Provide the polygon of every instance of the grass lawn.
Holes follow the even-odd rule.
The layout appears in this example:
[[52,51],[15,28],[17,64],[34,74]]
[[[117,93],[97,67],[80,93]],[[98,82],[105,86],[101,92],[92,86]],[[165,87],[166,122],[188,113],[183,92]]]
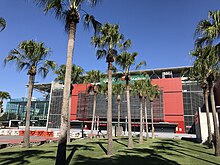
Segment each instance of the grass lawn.
[[[138,139],[134,139],[134,148],[129,150],[127,147],[127,139],[114,139],[114,144],[113,142],[115,153],[112,157],[106,156],[107,139],[81,140],[77,140],[70,143],[67,147],[67,161],[69,165],[99,165],[97,164],[106,165],[110,165],[115,164],[126,165],[133,164],[137,165],[141,164],[152,165],[150,164],[171,165],[183,164],[186,165],[211,165],[220,164],[220,157],[214,157],[214,149],[208,149],[206,146],[187,141],[172,139],[161,139],[157,138],[159,139],[145,141],[143,145],[138,144]],[[55,160],[57,145],[56,143],[51,143],[38,146],[34,146],[29,149],[22,148],[18,146],[2,149],[0,151],[0,164],[3,165],[19,164],[26,165],[24,164],[41,165],[53,165],[55,162]]]

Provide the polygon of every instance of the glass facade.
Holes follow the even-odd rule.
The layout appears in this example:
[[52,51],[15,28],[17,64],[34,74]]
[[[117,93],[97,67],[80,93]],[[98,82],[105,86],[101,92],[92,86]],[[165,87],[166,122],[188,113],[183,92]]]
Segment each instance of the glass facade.
[[[80,120],[82,119],[87,120],[91,120],[92,118],[94,95],[85,93],[86,92],[80,92],[78,96],[77,113],[77,119]],[[96,116],[99,116],[100,121],[101,120],[106,121],[107,115],[107,100],[106,96],[102,94],[98,94],[97,96],[96,109]],[[159,98],[156,98],[153,103],[154,113],[154,121],[163,121],[164,119],[163,106],[163,93],[161,90]],[[138,96],[131,95],[130,97],[131,113],[132,122],[139,122],[140,120],[140,100]],[[120,108],[120,117],[122,121],[125,121],[127,114],[127,106],[126,95],[121,95]],[[112,112],[113,122],[115,121],[116,122],[117,121],[118,113],[118,109],[117,96],[113,94],[112,103]],[[150,103],[147,98],[147,110],[148,120],[151,120]],[[142,101],[143,108],[142,112],[144,118],[144,98]]]
[[198,112],[198,108],[203,106],[204,102],[203,101],[203,92],[200,86],[197,82],[185,81],[187,82],[183,82],[182,89],[183,87],[183,99],[184,111],[184,115],[185,129],[187,133],[195,133],[194,126],[194,117],[197,110]]
[[[32,99],[31,105],[31,109],[30,113],[31,117],[31,121],[32,125],[39,126],[46,126],[47,117],[48,111],[48,107],[49,101],[43,98],[41,99]],[[12,99],[7,103],[6,110],[7,116],[7,120],[15,120],[13,119],[19,120],[21,121],[21,125],[24,125],[26,116],[26,110],[27,98],[23,98],[25,97],[18,99]]]

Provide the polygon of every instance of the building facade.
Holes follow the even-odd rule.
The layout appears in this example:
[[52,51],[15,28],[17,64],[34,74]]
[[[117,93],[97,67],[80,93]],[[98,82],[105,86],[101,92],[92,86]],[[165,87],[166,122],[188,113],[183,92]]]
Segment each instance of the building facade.
[[[199,107],[203,107],[203,95],[202,90],[197,82],[186,81],[186,75],[183,74],[183,70],[189,69],[191,67],[177,67],[175,68],[166,68],[150,70],[142,70],[131,72],[131,76],[137,76],[141,73],[148,74],[151,79],[153,84],[157,84],[159,87],[160,93],[159,97],[154,100],[153,105],[154,110],[153,113],[154,117],[152,121],[150,111],[150,102],[147,100],[147,114],[148,116],[147,121],[149,124],[149,129],[151,129],[150,124],[153,120],[156,131],[165,132],[188,133],[194,133],[194,116]],[[32,101],[32,115],[31,119],[36,120],[43,126],[49,128],[60,128],[60,118],[62,103],[63,85],[54,82],[46,84],[34,84],[35,89],[45,93],[47,97],[43,100],[36,102]],[[81,121],[89,127],[91,126],[93,99],[93,94],[87,92],[90,84],[74,84],[71,98],[71,104],[70,119],[73,124],[76,121]],[[107,105],[106,96],[101,94],[97,96],[96,123],[99,123],[99,126],[106,127]],[[131,107],[132,127],[133,131],[138,131],[140,120],[139,116],[140,104],[139,98],[137,96],[131,95]],[[16,103],[12,100],[7,103],[7,107],[6,111],[10,114],[12,111],[21,116],[18,120],[25,120],[26,105],[24,100],[22,103]],[[122,94],[121,103],[121,123],[125,131],[127,125],[127,110],[126,97]],[[117,123],[117,105],[116,96],[113,96],[113,125]],[[41,118],[46,122],[39,122]]]

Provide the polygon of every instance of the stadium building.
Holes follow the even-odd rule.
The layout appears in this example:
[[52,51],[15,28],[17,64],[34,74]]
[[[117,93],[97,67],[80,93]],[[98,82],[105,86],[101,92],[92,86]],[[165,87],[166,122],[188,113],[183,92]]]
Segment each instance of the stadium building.
[[[203,107],[203,92],[200,86],[197,82],[189,81],[186,79],[186,75],[183,74],[183,70],[189,69],[191,67],[175,67],[173,68],[165,68],[150,70],[140,70],[131,72],[131,79],[135,80],[144,78],[139,75],[142,73],[148,74],[153,84],[157,84],[159,87],[160,93],[159,97],[154,100],[153,105],[153,120],[156,132],[194,133],[195,133],[194,120],[195,122],[195,115],[199,107]],[[37,84],[34,85],[34,89],[43,93],[45,97],[42,99],[33,99],[31,107],[31,119],[32,125],[50,128],[59,128],[60,124],[62,101],[63,87],[64,86],[56,82],[51,83]],[[91,84],[74,84],[73,87],[71,99],[70,118],[71,125],[73,128],[81,126],[78,124],[83,124],[90,128],[91,126],[93,102],[93,93],[88,93],[88,89]],[[15,119],[21,121],[21,125],[25,123],[25,116],[27,99],[23,98],[21,99],[12,99],[7,103],[6,110],[8,115],[7,120]],[[106,129],[107,104],[106,100],[106,96],[99,94],[97,97],[96,114],[95,123],[104,129]],[[131,106],[132,128],[133,131],[139,131],[139,126],[140,120],[139,116],[140,102],[138,97],[131,95]],[[125,131],[127,128],[127,109],[126,98],[123,94],[121,97],[121,123]],[[113,95],[113,110],[112,114],[113,118],[113,125],[117,125],[117,103],[116,96]],[[150,111],[150,104],[147,100],[147,112],[149,129],[151,130],[150,125],[152,121]],[[220,105],[220,101],[216,99],[217,105],[218,107]],[[215,92],[216,98],[220,93]],[[219,81],[215,86],[220,86]]]

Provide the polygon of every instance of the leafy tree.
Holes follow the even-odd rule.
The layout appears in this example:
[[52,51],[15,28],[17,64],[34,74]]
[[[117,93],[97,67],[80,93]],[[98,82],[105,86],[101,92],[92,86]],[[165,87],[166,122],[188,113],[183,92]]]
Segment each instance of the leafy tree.
[[92,70],[86,73],[88,74],[85,77],[85,81],[92,84],[92,86],[90,86],[89,91],[89,92],[93,92],[94,96],[93,103],[93,114],[92,118],[91,133],[91,139],[93,136],[94,124],[96,109],[97,95],[99,91],[99,86],[101,79],[103,76],[103,74],[98,70]]
[[0,31],[4,30],[6,26],[6,22],[4,18],[0,17]]
[[125,90],[125,86],[122,84],[114,84],[113,87],[113,94],[117,95],[117,101],[118,115],[118,134],[121,134],[119,133],[120,123],[120,108],[121,98],[121,94],[123,94]]
[[35,79],[35,77],[37,73],[41,74],[43,78],[45,78],[50,70],[54,70],[56,66],[56,64],[54,61],[46,60],[49,54],[49,49],[45,47],[44,43],[42,42],[36,42],[32,40],[28,40],[24,41],[19,44],[17,49],[15,49],[11,50],[8,56],[7,56],[4,61],[6,65],[7,62],[14,62],[20,72],[22,70],[28,70],[27,74],[29,75],[28,92],[28,98],[26,112],[26,123],[25,132],[23,140],[24,141],[23,146],[26,147],[30,147],[30,118],[31,100],[33,91],[33,87]]
[[107,155],[111,155],[113,154],[112,137],[112,68],[113,70],[112,64],[114,61],[114,59],[117,55],[117,51],[123,44],[124,48],[127,46],[127,42],[123,43],[122,44],[124,37],[123,35],[119,33],[119,26],[117,25],[112,25],[108,23],[107,23],[100,28],[100,34],[93,37],[92,38],[92,44],[94,44],[96,48],[98,48],[97,52],[96,53],[98,59],[105,58],[107,63],[108,63],[108,101],[107,120],[107,130],[108,140]]
[[[64,84],[64,88],[63,99],[61,116],[61,132],[58,143],[58,147],[56,159],[56,164],[66,164],[66,144],[67,140],[68,112],[69,103],[70,87],[71,80],[72,62],[75,41],[76,25],[79,23],[80,19],[80,13],[82,5],[86,2],[90,5],[88,6],[94,7],[101,0],[86,0],[88,1],[80,0],[35,0],[37,4],[38,5],[43,7],[45,12],[46,13],[50,11],[51,11],[55,14],[56,18],[57,18],[65,22],[65,28],[68,34],[68,47],[67,49],[66,68]],[[84,16],[84,23],[88,28],[91,22],[95,30],[95,32],[99,29],[100,25],[101,24],[97,21],[96,21],[94,17],[86,13]]]
[[154,119],[153,114],[153,102],[155,98],[159,96],[159,89],[158,85],[152,85],[152,84],[151,82],[149,87],[148,85],[147,91],[147,95],[149,99],[150,103],[151,115],[151,119],[152,133],[152,138],[153,140],[155,136],[154,135],[154,126],[153,122],[154,124],[153,117]]
[[[130,87],[129,83],[130,79],[130,71],[131,67],[135,65],[135,59],[138,54],[136,52],[132,53],[124,52],[123,53],[117,56],[116,59],[116,65],[120,67],[118,68],[121,68],[123,72],[123,76],[122,79],[126,81],[126,91],[127,103],[128,121],[128,138],[129,136],[128,143],[128,148],[133,148],[132,134],[131,125],[131,120],[130,103]],[[135,68],[136,69],[140,68],[142,65],[146,65],[146,62],[144,61],[140,62]]]
[[9,93],[8,92],[0,91],[0,116],[4,115],[3,114],[3,100],[6,99],[10,99],[11,98]]

